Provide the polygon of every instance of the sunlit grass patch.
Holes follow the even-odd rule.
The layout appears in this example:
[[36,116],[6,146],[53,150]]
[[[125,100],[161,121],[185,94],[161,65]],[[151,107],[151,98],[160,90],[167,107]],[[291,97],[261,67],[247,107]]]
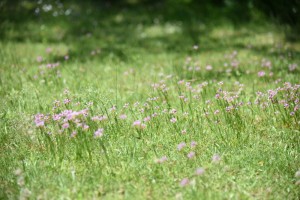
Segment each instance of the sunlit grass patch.
[[155,10],[129,9],[120,11],[91,8],[87,11],[82,6],[66,6],[64,12],[56,17],[49,11],[36,16],[38,20],[29,20],[23,32],[14,22],[6,23],[5,37],[0,41],[0,97],[0,156],[0,197],[5,199],[26,198],[56,199],[60,198],[81,199],[182,199],[297,199],[299,184],[299,105],[299,44],[285,41],[282,30],[275,25],[264,26],[264,24],[242,23],[238,26],[227,19],[214,20],[210,18],[201,20],[200,15],[189,13],[194,19],[173,17],[169,14],[157,14]]

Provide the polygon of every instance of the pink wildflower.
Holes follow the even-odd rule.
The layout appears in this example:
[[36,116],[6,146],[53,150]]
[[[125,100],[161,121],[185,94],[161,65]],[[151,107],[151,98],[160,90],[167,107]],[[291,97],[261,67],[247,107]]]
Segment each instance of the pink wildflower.
[[110,111],[112,112],[116,111],[116,106],[114,104],[111,109],[110,107]]
[[74,138],[77,134],[77,132],[75,131],[73,131],[70,136],[70,137]]
[[89,128],[89,126],[85,124],[83,126],[83,130],[88,130]]
[[180,185],[182,187],[183,187],[187,186],[190,182],[188,178],[185,178],[181,180]]
[[156,159],[156,163],[159,163],[160,164],[168,160],[167,157],[168,156],[164,156],[158,159]]
[[67,104],[71,102],[71,100],[69,99],[64,99],[64,104]]
[[62,126],[63,129],[65,129],[69,128],[69,123],[64,123]]
[[122,114],[119,116],[121,120],[125,120],[127,117],[127,115],[126,114]]
[[177,119],[173,117],[170,121],[172,123],[176,123]]
[[214,163],[218,163],[222,160],[221,159],[220,155],[216,154],[214,154],[212,158],[212,162]]
[[195,152],[192,151],[188,153],[187,157],[190,159],[193,159],[191,158],[195,157]]
[[175,109],[171,109],[169,113],[172,114],[176,114],[177,112],[177,110]]
[[290,64],[289,67],[289,71],[293,71],[297,68],[297,64]]
[[159,114],[156,113],[154,113],[151,115],[153,119],[155,117]]
[[125,109],[129,107],[129,103],[125,103],[123,107],[124,109],[125,107]]
[[94,136],[95,138],[100,137],[104,136],[103,135],[104,130],[105,129],[102,128],[98,129],[96,132],[95,130]]
[[49,63],[45,66],[49,69],[51,69],[53,65],[50,63]]
[[98,116],[94,116],[90,119],[93,121],[101,121],[101,118]]
[[101,118],[101,121],[106,120],[109,118],[105,115],[104,114]]
[[295,112],[292,111],[291,113],[290,111],[290,115],[293,116],[295,115]]
[[47,47],[49,48],[46,48],[46,53],[51,53],[52,52],[52,48],[51,47]]
[[147,126],[140,121],[141,120],[136,120],[133,124],[133,126],[140,129],[143,129]]
[[261,77],[265,76],[265,72],[263,71],[259,71],[258,74],[259,77]]
[[146,122],[150,121],[151,117],[149,116],[148,116],[144,118],[144,122]]
[[42,62],[43,61],[43,57],[41,56],[39,56],[36,58],[37,62]]
[[209,71],[213,69],[214,68],[210,65],[207,65],[206,68],[207,71]]
[[180,143],[180,145],[179,143],[177,147],[178,151],[180,151],[187,145],[183,142]]
[[45,125],[44,122],[45,121],[37,121],[35,122],[37,127],[43,127]]
[[37,127],[41,127],[45,125],[44,124],[45,116],[42,114],[38,114],[36,115],[35,116],[35,123]]
[[199,175],[203,175],[205,171],[205,169],[203,168],[197,168],[195,174],[199,176]]
[[178,80],[178,84],[182,85],[183,83],[184,85],[184,80],[180,80],[179,82]]
[[196,147],[197,143],[198,142],[192,141],[191,144],[191,148],[192,148]]
[[219,112],[221,111],[218,110],[214,111],[215,116],[216,115],[220,113]]

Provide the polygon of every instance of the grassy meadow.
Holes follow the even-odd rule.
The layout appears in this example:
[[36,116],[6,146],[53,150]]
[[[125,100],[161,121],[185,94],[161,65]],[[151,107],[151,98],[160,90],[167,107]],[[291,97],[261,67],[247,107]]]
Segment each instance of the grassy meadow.
[[81,2],[51,3],[24,1],[20,5],[2,8],[0,30],[0,199],[281,199],[300,199],[300,193],[300,41],[288,39],[289,30],[282,25],[266,18],[254,9],[246,19],[223,8],[212,8],[208,3],[197,9],[175,4],[170,7],[160,4],[142,6],[129,4],[123,7]]

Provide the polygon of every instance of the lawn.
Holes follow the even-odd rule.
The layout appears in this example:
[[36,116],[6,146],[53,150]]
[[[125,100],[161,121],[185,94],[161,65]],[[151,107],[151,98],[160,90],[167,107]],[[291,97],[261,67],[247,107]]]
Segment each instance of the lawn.
[[24,1],[16,6],[2,6],[0,29],[0,199],[281,199],[300,199],[300,193],[300,44],[299,40],[289,40],[289,30],[283,25],[267,18],[255,9],[248,13],[248,17],[234,15],[226,9],[207,4],[192,8],[184,4],[162,4],[114,6],[91,1],[87,3],[67,1],[48,4],[42,1]]

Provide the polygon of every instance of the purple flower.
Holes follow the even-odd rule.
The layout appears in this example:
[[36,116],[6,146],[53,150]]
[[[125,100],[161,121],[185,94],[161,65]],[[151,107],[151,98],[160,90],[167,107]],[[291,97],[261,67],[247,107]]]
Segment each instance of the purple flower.
[[259,77],[261,77],[265,76],[265,72],[263,71],[259,71],[258,74]]
[[235,60],[231,62],[231,66],[234,68],[237,68],[239,66],[239,62]]
[[36,58],[37,62],[42,62],[43,61],[43,57],[41,56],[39,56]]
[[221,159],[220,155],[216,154],[214,154],[212,158],[212,162],[214,163],[218,163],[222,160]]
[[43,114],[36,114],[35,117],[35,123],[37,127],[43,127],[45,125],[44,122],[46,118]]
[[74,138],[77,134],[77,132],[75,131],[73,131],[70,136],[70,137]]
[[105,115],[103,115],[101,121],[106,120],[109,118]]
[[268,97],[271,101],[277,93],[277,91],[275,90],[268,90],[269,97]]
[[176,114],[177,112],[177,110],[175,109],[171,109],[169,113],[172,114]]
[[133,124],[134,127],[141,129],[145,129],[146,125],[142,123],[141,122],[140,120],[136,120]]
[[204,168],[197,168],[195,174],[199,176],[204,174],[205,170]]
[[160,164],[166,161],[167,161],[167,156],[164,156],[158,159],[156,159],[156,163],[159,163]]
[[78,122],[76,124],[77,127],[82,127],[84,125],[82,123]]
[[125,109],[129,107],[129,103],[125,103],[123,107],[124,109],[125,107]]
[[61,115],[59,114],[54,114],[53,116],[53,120],[56,121],[60,120],[61,119]]
[[71,102],[71,100],[69,99],[64,99],[64,104],[67,104]]
[[144,122],[146,122],[150,121],[151,117],[149,116],[148,116],[144,118]]
[[176,123],[177,119],[173,117],[170,121],[172,123]]
[[85,124],[83,126],[83,130],[88,130],[89,128],[89,126]]
[[267,60],[263,60],[262,63],[262,67],[265,67],[271,69],[272,68],[272,64],[271,61]]
[[46,48],[46,53],[51,53],[52,52],[52,48],[51,47],[47,47],[49,48]]
[[289,66],[289,70],[292,71],[293,71],[297,68],[297,64],[290,64]]
[[49,69],[51,69],[53,65],[50,63],[49,63],[45,66]]
[[213,69],[214,68],[210,65],[207,65],[206,68],[207,71],[209,71]]
[[116,111],[116,106],[114,104],[110,109],[111,113],[112,112]]
[[153,119],[155,117],[159,114],[156,113],[154,113],[151,115]]
[[180,144],[179,143],[177,147],[178,151],[181,151],[186,145],[186,143],[182,142]]
[[183,80],[179,80],[181,81],[178,81],[179,86],[180,85],[184,84],[185,81]]
[[214,111],[215,116],[216,115],[220,113],[219,112],[221,111],[218,110]]
[[192,141],[191,144],[191,148],[192,148],[196,147],[197,143],[198,142]]
[[137,127],[141,125],[141,121],[139,120],[137,120],[133,122],[133,126]]
[[63,129],[65,129],[69,128],[69,123],[64,123],[62,126]]
[[52,66],[54,68],[58,67],[60,64],[58,61],[57,63],[53,63]]
[[215,96],[216,99],[220,99],[221,98],[220,94],[217,93]]
[[126,114],[122,114],[119,116],[121,120],[125,120],[127,117],[127,115]]
[[186,186],[190,183],[190,180],[187,178],[185,178],[181,180],[180,185],[181,187],[185,187]]
[[103,115],[104,116],[95,116],[91,118],[93,121],[102,121],[107,119],[107,116]]
[[188,153],[187,157],[190,159],[193,159],[191,158],[195,157],[195,152],[192,151]]
[[35,121],[37,127],[43,127],[45,125],[44,122],[45,121]]
[[293,116],[295,115],[295,112],[292,111],[291,113],[290,111],[290,115]]
[[94,116],[90,119],[93,121],[100,121],[101,118],[98,116]]
[[98,129],[96,132],[95,130],[94,137],[96,138],[104,136],[103,135],[104,130],[105,129],[102,128]]

